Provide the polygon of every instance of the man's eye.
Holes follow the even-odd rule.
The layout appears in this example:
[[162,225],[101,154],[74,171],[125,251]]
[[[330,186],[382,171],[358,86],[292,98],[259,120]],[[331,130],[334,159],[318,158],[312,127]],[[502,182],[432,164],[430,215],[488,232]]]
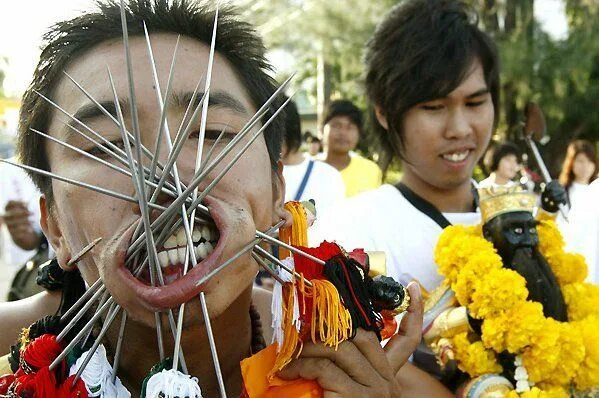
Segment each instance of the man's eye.
[[[115,146],[120,149],[124,151],[124,142],[121,140],[116,140],[114,141],[108,141],[113,145],[109,145],[105,143],[101,143],[100,145],[94,146],[90,148],[84,151],[96,157],[103,158],[109,158],[113,156],[107,152],[116,152],[114,148]],[[133,142],[131,145],[133,146]]]
[[522,234],[523,232],[523,228],[519,227],[517,227],[513,229],[516,234]]
[[537,230],[536,232],[536,228],[532,227],[534,228],[530,228],[529,231],[530,234],[536,234]]
[[477,107],[482,105],[487,101],[485,100],[481,100],[477,101],[470,101],[465,104],[469,107]]
[[[231,139],[235,134],[235,133],[227,131],[219,130],[211,129],[213,130],[206,129],[204,137],[205,140],[213,141],[217,140],[220,135],[223,134],[223,137],[221,138],[221,142],[224,140]],[[198,139],[200,134],[199,130],[192,132],[189,137],[191,138]]]
[[434,111],[439,110],[443,108],[443,105],[439,104],[425,104],[420,107],[423,109],[429,111]]

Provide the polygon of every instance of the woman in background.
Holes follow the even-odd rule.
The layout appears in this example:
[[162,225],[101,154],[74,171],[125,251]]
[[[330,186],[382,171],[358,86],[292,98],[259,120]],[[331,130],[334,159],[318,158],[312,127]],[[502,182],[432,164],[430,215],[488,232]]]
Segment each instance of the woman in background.
[[[559,180],[566,190],[569,210],[566,220],[560,212],[556,220],[566,242],[567,249],[584,255],[589,265],[589,273],[587,280],[595,283],[599,282],[599,275],[597,275],[597,253],[597,238],[599,234],[596,223],[599,219],[599,212],[595,209],[597,190],[590,187],[591,182],[596,179],[598,168],[597,152],[594,144],[585,140],[576,140],[569,144]],[[593,186],[597,186],[596,182]]]
[[559,181],[566,190],[568,195],[568,204],[571,209],[573,205],[581,197],[588,188],[588,185],[596,178],[597,172],[597,157],[595,145],[589,141],[583,140],[577,140],[570,143],[568,147],[566,157],[564,161],[559,179]]

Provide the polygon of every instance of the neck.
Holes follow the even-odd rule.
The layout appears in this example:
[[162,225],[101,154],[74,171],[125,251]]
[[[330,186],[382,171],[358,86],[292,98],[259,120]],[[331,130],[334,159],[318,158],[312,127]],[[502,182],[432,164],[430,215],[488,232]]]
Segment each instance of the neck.
[[334,167],[338,170],[341,171],[346,168],[350,164],[351,160],[351,156],[346,152],[335,152],[328,149],[326,158],[325,162]]
[[285,156],[282,160],[283,164],[286,165],[296,165],[300,164],[304,161],[305,157],[303,153],[299,151],[295,151],[297,152],[290,153]]
[[[250,355],[251,333],[251,323],[249,313],[252,289],[250,287],[218,317],[210,319],[226,391],[229,396],[237,396],[241,393],[242,381],[239,362]],[[140,396],[142,383],[152,366],[159,362],[155,330],[129,320],[123,346],[118,374],[124,384],[134,396]],[[192,311],[199,313],[191,326],[185,327],[181,341],[182,348],[189,374],[198,377],[204,398],[220,396],[207,334],[204,323],[198,324],[198,318],[202,319],[199,305],[186,305],[186,315]],[[172,357],[174,344],[166,314],[163,314],[163,329],[166,357]],[[108,336],[107,348],[111,353],[116,345],[119,324],[115,321]]]
[[580,184],[584,185],[588,185],[588,180],[583,178],[575,177],[574,182]]
[[494,172],[490,174],[493,178],[496,184],[500,185],[504,185],[508,183],[511,180],[495,172]]
[[456,187],[445,189],[435,187],[412,174],[407,171],[403,176],[401,182],[422,198],[429,202],[441,212],[452,213],[470,212],[473,211],[472,204],[474,199],[471,187],[471,182],[468,180]]

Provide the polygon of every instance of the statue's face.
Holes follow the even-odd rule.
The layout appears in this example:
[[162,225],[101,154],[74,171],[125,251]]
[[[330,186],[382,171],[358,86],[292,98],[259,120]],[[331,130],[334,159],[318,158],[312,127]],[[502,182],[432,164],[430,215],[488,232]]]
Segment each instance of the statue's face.
[[502,214],[493,218],[483,226],[484,235],[487,240],[491,241],[501,257],[505,260],[510,258],[518,248],[532,248],[538,245],[538,236],[536,228],[537,222],[531,213],[523,211]]

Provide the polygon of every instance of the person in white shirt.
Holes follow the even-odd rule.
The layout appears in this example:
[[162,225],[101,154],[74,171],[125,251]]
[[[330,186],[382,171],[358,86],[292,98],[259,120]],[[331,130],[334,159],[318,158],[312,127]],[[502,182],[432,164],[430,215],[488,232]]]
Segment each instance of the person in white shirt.
[[510,142],[505,142],[500,144],[499,144],[491,149],[492,153],[489,166],[490,173],[489,177],[479,182],[478,188],[498,187],[500,186],[507,187],[517,184],[514,180],[517,176],[522,164],[521,153],[518,147],[514,144]]
[[[474,11],[460,1],[435,2],[423,0],[401,2],[386,15],[368,44],[366,55],[366,89],[372,121],[371,131],[380,143],[380,152],[384,169],[393,161],[401,162],[403,176],[398,186],[384,185],[374,191],[357,195],[321,218],[320,227],[312,233],[311,244],[323,239],[332,239],[349,248],[362,247],[368,250],[386,251],[387,274],[404,283],[415,279],[429,292],[442,282],[432,255],[438,238],[444,228],[454,223],[470,225],[480,223],[481,219],[477,209],[477,199],[472,182],[473,169],[487,148],[497,120],[496,112],[499,108],[499,68],[496,48],[490,37],[477,28]],[[415,363],[430,372],[439,374],[433,356],[415,353]],[[454,377],[446,385],[453,387]]]
[[594,240],[594,236],[598,227],[592,221],[599,222],[596,218],[596,209],[599,196],[599,185],[593,184],[596,188],[592,190],[590,185],[596,178],[598,161],[594,144],[585,140],[576,140],[569,144],[560,176],[560,183],[567,189],[568,205],[569,209],[567,220],[560,212],[556,220],[566,242],[567,249],[585,255],[589,264],[589,275],[588,280],[598,284],[599,278],[596,274],[596,252],[599,248]]
[[22,169],[5,164],[0,164],[0,212],[2,216],[0,220],[0,300],[4,300],[11,280],[20,267],[35,254],[41,239],[41,228],[39,222],[40,215],[39,210],[39,192],[31,180]]
[[345,187],[340,174],[335,168],[321,161],[312,159],[300,150],[302,136],[300,118],[295,103],[291,100],[286,108],[286,122],[283,149],[283,172],[286,188],[285,201],[295,200],[300,201],[315,200],[317,212],[324,212],[329,208],[343,200],[345,193]]
[[[473,170],[489,143],[495,124],[499,85],[498,59],[495,44],[469,19],[473,11],[458,2],[432,2],[414,0],[402,3],[387,14],[368,44],[366,55],[366,87],[371,115],[373,135],[379,139],[384,170],[394,159],[402,163],[403,176],[398,186],[384,185],[376,190],[348,199],[346,203],[320,218],[320,227],[313,233],[315,241],[326,238],[336,240],[349,247],[361,245],[370,250],[386,251],[388,274],[403,281],[417,279],[428,292],[435,288],[441,280],[433,259],[434,246],[443,228],[453,222],[472,224],[480,222],[471,180]],[[423,31],[422,26],[431,27]]]
[[39,223],[39,201],[40,193],[31,180],[22,169],[2,163],[0,167],[0,210],[3,215],[2,239],[3,247],[3,260],[7,265],[14,266],[21,265],[33,255],[39,243],[41,230]]
[[[596,179],[598,170],[597,168],[598,164],[596,149],[594,144],[585,140],[578,140],[571,142],[568,146],[566,156],[564,160],[559,180],[562,185],[566,188],[568,196],[568,205],[571,209],[577,201],[584,195],[590,183]],[[561,221],[564,221],[562,217]]]

